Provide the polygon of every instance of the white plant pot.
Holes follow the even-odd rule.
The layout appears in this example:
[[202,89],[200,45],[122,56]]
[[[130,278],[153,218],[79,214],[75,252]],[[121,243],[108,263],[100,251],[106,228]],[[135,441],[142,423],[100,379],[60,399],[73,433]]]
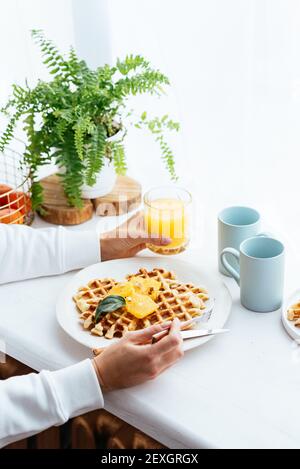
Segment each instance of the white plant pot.
[[[91,199],[104,196],[110,193],[113,189],[115,185],[117,177],[114,167],[113,163],[108,161],[106,158],[104,164],[96,178],[96,183],[92,186],[85,184],[81,185],[82,197],[86,199]],[[118,141],[120,138],[122,130],[106,140],[110,141]],[[65,174],[65,168],[58,168],[57,172],[61,174]]]
[[115,170],[113,164],[106,160],[106,161],[100,172],[98,174],[96,178],[96,183],[92,186],[85,184],[82,185],[82,197],[88,199],[93,198],[102,197],[106,195],[111,192],[115,185],[116,181],[116,175]]

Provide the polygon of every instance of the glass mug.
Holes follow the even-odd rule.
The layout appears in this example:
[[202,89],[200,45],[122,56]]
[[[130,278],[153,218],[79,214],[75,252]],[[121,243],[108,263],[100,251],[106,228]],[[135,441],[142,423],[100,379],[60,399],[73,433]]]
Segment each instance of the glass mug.
[[144,197],[144,205],[145,227],[149,235],[154,238],[163,237],[170,238],[172,242],[165,246],[157,246],[150,243],[146,246],[152,251],[159,254],[170,255],[181,253],[187,248],[190,240],[190,215],[192,198],[189,192],[184,189],[176,187],[159,187],[149,190]]

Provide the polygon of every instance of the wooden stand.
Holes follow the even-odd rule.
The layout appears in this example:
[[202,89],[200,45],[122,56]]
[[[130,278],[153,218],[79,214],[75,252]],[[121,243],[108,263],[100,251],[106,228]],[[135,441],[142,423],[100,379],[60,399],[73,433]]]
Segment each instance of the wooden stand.
[[44,191],[44,201],[42,207],[44,213],[40,214],[44,220],[50,223],[62,225],[75,225],[83,223],[92,218],[95,209],[97,215],[102,216],[114,216],[127,213],[137,208],[141,202],[141,195],[142,191],[141,186],[138,182],[131,178],[126,176],[118,176],[116,184],[112,192],[105,196],[93,200],[87,199],[83,199],[83,208],[70,207],[63,190],[59,176],[54,174],[41,180],[41,184]]
[[41,180],[41,184],[44,191],[44,201],[42,207],[44,213],[41,215],[43,219],[50,223],[62,225],[75,225],[80,224],[92,218],[93,214],[93,205],[90,200],[83,200],[84,205],[83,208],[70,207],[63,190],[59,176],[54,174]]

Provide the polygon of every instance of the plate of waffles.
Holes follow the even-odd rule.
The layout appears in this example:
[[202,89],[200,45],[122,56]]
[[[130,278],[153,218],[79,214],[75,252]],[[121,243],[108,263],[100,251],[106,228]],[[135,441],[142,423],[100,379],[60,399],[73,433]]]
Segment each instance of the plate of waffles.
[[[81,344],[93,349],[101,349],[119,340],[126,332],[144,328],[151,325],[171,321],[176,317],[182,322],[191,321],[189,327],[200,329],[223,328],[231,312],[232,300],[228,289],[219,277],[207,274],[202,268],[181,260],[158,257],[137,257],[126,259],[116,260],[95,264],[86,268],[75,274],[60,294],[56,306],[56,313],[59,324],[69,336]],[[188,350],[203,344],[213,337],[200,337],[184,340],[183,350]],[[121,301],[120,305],[113,310],[109,309],[111,305],[110,299]],[[104,305],[107,301],[109,310],[103,313]],[[209,307],[213,303],[213,309]]]
[[289,335],[294,339],[300,341],[300,289],[294,292],[284,303],[282,309],[282,321],[285,328]]

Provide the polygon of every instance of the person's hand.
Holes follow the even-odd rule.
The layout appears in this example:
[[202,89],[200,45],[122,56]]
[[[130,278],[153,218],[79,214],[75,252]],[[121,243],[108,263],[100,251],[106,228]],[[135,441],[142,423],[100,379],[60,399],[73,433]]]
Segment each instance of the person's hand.
[[137,213],[123,224],[112,231],[102,234],[100,242],[101,254],[101,260],[103,261],[122,258],[131,257],[138,253],[140,251],[146,248],[148,242],[149,243],[159,246],[167,246],[172,241],[168,238],[162,238],[152,237],[145,231],[144,218],[142,213]]
[[[142,330],[127,333],[119,342],[108,347],[97,357],[93,361],[101,387],[103,391],[109,391],[134,386],[155,378],[156,377],[176,362],[183,356],[182,345],[182,338],[180,332],[180,321],[176,318],[171,325],[155,325]],[[155,344],[151,344],[151,340],[153,335],[167,328],[171,328],[169,334]]]

